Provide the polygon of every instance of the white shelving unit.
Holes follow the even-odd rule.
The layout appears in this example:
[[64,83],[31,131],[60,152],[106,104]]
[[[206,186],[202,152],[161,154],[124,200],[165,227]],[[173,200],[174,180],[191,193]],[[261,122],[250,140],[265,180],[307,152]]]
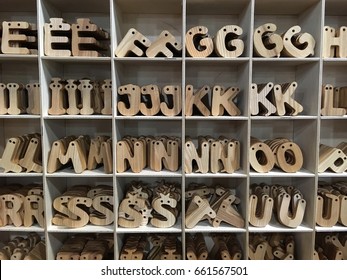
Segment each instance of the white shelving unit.
[[[300,259],[312,259],[316,232],[347,232],[346,227],[321,228],[315,225],[315,210],[318,181],[336,182],[347,178],[347,174],[321,173],[317,172],[319,144],[335,145],[347,139],[347,117],[320,117],[321,85],[328,83],[338,86],[346,85],[347,59],[321,59],[322,29],[326,24],[336,28],[347,24],[347,2],[343,0],[217,0],[74,0],[2,0],[0,11],[0,22],[7,20],[21,20],[38,23],[39,55],[0,55],[0,83],[19,82],[25,84],[31,82],[41,82],[41,115],[0,116],[0,155],[2,155],[7,139],[14,136],[37,132],[42,133],[42,144],[44,172],[40,174],[26,174],[0,173],[0,187],[12,183],[40,183],[44,185],[46,227],[17,228],[12,226],[0,228],[0,241],[6,241],[16,235],[24,235],[31,230],[45,236],[47,247],[47,259],[54,259],[58,249],[69,235],[84,233],[114,234],[115,245],[114,258],[118,259],[126,234],[159,233],[178,234],[185,254],[185,234],[203,232],[211,248],[210,233],[234,233],[240,242],[244,259],[248,259],[248,244],[250,235],[258,233],[272,233],[277,232],[293,234],[296,242],[295,258]],[[148,226],[135,229],[121,228],[116,224],[104,227],[90,225],[77,229],[69,229],[52,225],[51,220],[53,213],[52,200],[74,185],[81,184],[94,185],[101,184],[113,186],[115,221],[118,215],[118,206],[124,195],[126,185],[136,179],[152,184],[161,179],[181,184],[183,192],[190,183],[219,184],[236,189],[237,195],[241,200],[239,207],[241,215],[247,220],[248,208],[249,186],[255,183],[294,185],[302,192],[307,202],[307,207],[303,223],[296,229],[285,228],[273,219],[266,228],[257,228],[247,224],[241,229],[224,225],[216,229],[203,221],[192,229],[185,229],[184,212],[186,202],[182,201],[180,217],[173,228],[163,229]],[[126,135],[158,135],[179,136],[183,143],[186,136],[196,139],[199,135],[225,136],[239,140],[241,145],[241,169],[233,174],[184,174],[183,166],[176,172],[156,172],[146,169],[139,173],[130,172],[105,174],[102,169],[75,174],[72,170],[62,170],[49,175],[46,170],[48,155],[53,141],[68,135],[83,135],[105,135],[113,137],[113,151],[117,141]],[[237,101],[242,116],[232,117],[224,116],[220,117],[184,116],[184,109],[179,116],[171,117],[121,116],[117,110],[117,87],[130,83],[140,85],[156,84],[160,87],[176,84],[182,88],[183,109],[185,105],[185,87],[190,84],[195,88],[218,85],[240,87],[240,92]],[[114,50],[129,29],[133,26],[152,41],[166,28],[185,45],[185,34],[192,26],[205,25],[213,37],[219,29],[228,24],[238,24],[243,30],[242,38],[245,44],[245,51],[239,58],[228,59],[213,57],[202,59],[188,57],[184,48],[182,57],[166,58],[118,58],[114,56]],[[48,114],[50,89],[49,84],[53,76],[65,79],[80,79],[86,77],[97,80],[112,79],[113,95],[113,116],[52,116]],[[71,24],[79,17],[87,17],[111,34],[110,51],[105,57],[93,58],[81,57],[44,57],[44,36],[43,25],[53,17],[61,17]],[[266,22],[276,23],[279,35],[298,23],[303,31],[312,34],[316,41],[315,56],[306,59],[284,58],[265,59],[253,55],[253,30]],[[262,140],[284,137],[291,139],[301,147],[304,155],[304,166],[298,173],[288,174],[276,169],[266,174],[256,173],[250,168],[248,150],[251,135]],[[249,116],[249,95],[251,83],[282,83],[294,81],[299,85],[294,97],[304,106],[304,111],[298,116],[271,117]],[[115,164],[117,154],[113,152]]]

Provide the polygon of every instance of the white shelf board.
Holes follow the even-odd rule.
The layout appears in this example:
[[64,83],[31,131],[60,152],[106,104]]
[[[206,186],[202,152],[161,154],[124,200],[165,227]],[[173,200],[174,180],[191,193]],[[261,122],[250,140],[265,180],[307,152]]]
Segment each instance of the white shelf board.
[[69,63],[75,63],[77,62],[82,63],[86,62],[87,63],[110,63],[111,61],[111,57],[78,57],[74,56],[66,57],[61,57],[45,56],[41,56],[41,60],[44,61],[66,62]]
[[47,115],[43,117],[44,119],[55,120],[67,120],[72,119],[77,120],[75,119],[82,120],[90,120],[88,119],[97,120],[112,120],[112,115],[61,115],[57,116],[53,115]]
[[208,64],[219,63],[224,64],[222,63],[235,64],[239,64],[246,63],[250,61],[250,58],[248,57],[227,58],[219,57],[212,57],[200,58],[186,57],[185,60],[188,65],[193,64],[198,64],[196,65],[203,64]]
[[109,178],[113,177],[113,174],[108,174],[104,173],[103,169],[101,168],[94,170],[86,170],[79,174],[75,173],[73,169],[66,169],[60,170],[54,173],[46,174],[47,177],[111,177]]
[[345,116],[323,116],[319,117],[322,118],[320,119],[324,121],[325,120],[347,120],[347,115],[343,115]]
[[267,173],[259,173],[252,170],[250,173],[250,176],[253,177],[315,177],[315,174],[304,169],[302,169],[299,171],[295,173],[286,173],[276,168],[274,168],[273,171],[271,171]]
[[190,178],[247,178],[247,174],[246,174],[242,171],[237,171],[233,173],[204,173],[206,174],[198,173],[193,173],[185,174],[185,177]]
[[44,232],[45,230],[45,229],[37,225],[34,225],[30,227],[17,227],[10,225],[6,225],[8,226],[0,227],[0,235],[2,231],[3,232]]
[[347,177],[347,172],[339,173],[329,172],[325,172],[323,173],[318,173],[319,178],[323,178],[336,177]]
[[115,119],[118,120],[157,120],[161,121],[172,120],[182,120],[182,116],[175,116],[171,117],[167,116],[116,116]]
[[170,58],[166,57],[157,57],[153,58],[145,57],[114,57],[114,61],[117,62],[133,62],[137,63],[150,62],[182,62],[182,57],[174,57]]
[[327,65],[332,66],[347,65],[347,58],[324,58],[323,60],[324,66]]
[[332,227],[321,227],[317,225],[316,226],[315,228],[316,232],[347,232],[347,227],[342,226],[338,224]]
[[50,225],[48,226],[47,231],[51,233],[113,233],[114,231],[114,226],[113,224],[108,226],[97,226],[88,224],[88,225],[85,226],[80,228],[70,228],[62,226]]
[[299,120],[316,120],[319,118],[316,116],[310,116],[298,115],[296,116],[251,116],[251,120],[254,121],[258,121],[275,120],[292,120],[290,121]]
[[320,57],[306,58],[269,58],[255,57],[253,58],[252,58],[254,66],[255,65],[261,65],[267,67],[271,65],[278,66],[276,65],[287,66],[297,66],[310,63],[316,63],[320,61]]
[[247,229],[243,228],[237,228],[232,226],[225,223],[220,223],[222,224],[218,227],[214,227],[211,225],[206,221],[201,221],[203,222],[199,222],[195,227],[190,229],[186,228],[185,227],[185,232],[188,233],[202,232],[203,233],[209,233],[213,232],[216,233],[220,232],[220,233],[224,232],[241,233],[245,233]]
[[176,222],[176,223],[173,227],[167,228],[160,228],[152,226],[150,223],[148,225],[139,227],[137,228],[127,228],[119,227],[118,225],[117,230],[116,228],[117,233],[181,233],[182,231],[181,224],[182,222],[181,217],[179,217]]
[[185,116],[185,120],[188,121],[194,120],[205,121],[247,121],[248,119],[248,117],[244,116],[206,116],[208,117],[202,116]]
[[178,171],[174,172],[166,170],[161,170],[163,171],[158,172],[151,170],[148,168],[145,169],[138,173],[135,173],[129,170],[122,173],[116,173],[116,176],[119,177],[182,177],[182,171],[180,168]]
[[0,168],[0,177],[36,177],[38,178],[43,176],[43,173],[24,173],[26,172],[18,173],[4,173],[2,168]]
[[39,119],[42,117],[39,115],[34,115],[22,114],[20,115],[0,115],[0,119]]
[[3,61],[15,61],[32,62],[37,62],[38,60],[38,55],[14,55],[4,54],[0,54],[0,62]]
[[275,224],[270,224],[264,227],[255,227],[250,225],[248,228],[249,232],[256,233],[276,232],[313,232],[313,229],[309,227],[301,225],[296,228],[292,228],[281,226],[283,225]]

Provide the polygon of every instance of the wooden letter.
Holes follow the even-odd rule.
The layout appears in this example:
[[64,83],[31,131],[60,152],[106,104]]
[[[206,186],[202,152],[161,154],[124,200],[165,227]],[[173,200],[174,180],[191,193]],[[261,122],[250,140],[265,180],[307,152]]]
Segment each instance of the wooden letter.
[[213,44],[213,40],[209,37],[207,27],[203,26],[198,26],[191,28],[186,34],[186,45],[187,53],[192,57],[198,58],[203,58],[207,57],[212,54],[214,48]]
[[116,49],[115,54],[117,57],[124,57],[128,56],[133,55],[140,57],[145,55],[145,51],[149,48],[151,44],[150,40],[143,35],[135,29],[131,27],[123,39],[118,45]]
[[45,41],[45,49],[44,51],[46,56],[71,56],[71,40],[70,42],[71,34],[71,28],[70,24],[64,22],[63,18],[50,18],[50,23],[44,23]]
[[259,85],[252,83],[251,88],[250,105],[251,115],[259,115],[259,114],[267,116],[276,113],[276,108],[266,97],[272,90],[274,86],[273,83],[269,83],[261,85]]
[[27,22],[17,21],[10,21],[12,22],[3,21],[2,26],[2,32],[1,49],[2,53],[7,54],[20,54],[22,55],[37,54],[37,32],[35,24],[31,24]]
[[7,110],[9,105],[9,97],[7,88],[5,84],[4,83],[0,83],[0,115],[3,115],[7,114]]
[[186,88],[186,108],[185,110],[186,116],[192,116],[193,114],[193,106],[195,105],[196,107],[200,112],[203,116],[210,116],[210,111],[207,106],[206,106],[202,100],[210,91],[210,87],[209,86],[205,86],[198,90],[194,93],[194,90],[192,85],[187,85]]
[[274,87],[275,105],[276,103],[277,113],[278,115],[282,116],[286,115],[286,108],[285,104],[286,104],[292,109],[289,113],[289,114],[294,116],[303,111],[303,107],[296,101],[291,97],[294,93],[297,87],[297,83],[296,82],[292,82],[292,83],[285,84],[281,86],[282,85],[275,85]]
[[26,112],[25,104],[26,102],[25,101],[23,87],[22,85],[15,83],[9,83],[7,84],[7,88],[9,91],[9,107],[7,111],[8,114],[13,115],[18,115],[22,113]]
[[131,147],[126,140],[122,140],[117,142],[117,172],[120,173],[125,172],[128,168],[127,161],[129,164],[132,172],[138,173],[142,171],[146,166],[146,160],[147,162],[146,153],[146,142],[139,140],[134,142]]
[[[153,116],[158,114],[160,110],[160,92],[158,86],[154,85],[146,85],[148,86],[143,86],[141,89],[142,99],[146,101],[145,102],[141,102],[139,106],[140,110],[141,113],[146,116]],[[150,108],[147,104],[151,104]],[[148,98],[145,96],[149,96]]]
[[243,54],[244,48],[244,43],[241,39],[237,39],[243,32],[242,28],[236,25],[227,25],[223,27],[217,32],[217,33],[214,39],[215,46],[215,50],[218,55],[222,57],[229,58],[234,58],[238,57]]
[[64,95],[65,93],[64,86],[60,78],[52,78],[52,80],[49,87],[50,87],[51,91],[51,106],[48,111],[48,114],[53,115],[62,115],[66,113],[66,109],[64,107]]
[[[162,91],[162,96],[168,101],[166,102],[161,102],[160,107],[161,110],[164,116],[175,116],[179,115],[182,109],[182,102],[181,87],[179,86],[169,85],[171,86],[165,86]],[[172,102],[170,102],[168,95],[172,95]],[[166,94],[164,96],[163,92],[164,93]]]
[[346,109],[344,108],[335,108],[334,105],[334,98],[335,93],[334,88],[332,85],[328,84],[322,87],[322,104],[321,115],[324,116],[341,116],[346,114]]
[[65,87],[66,90],[68,95],[68,105],[69,105],[66,111],[67,114],[72,115],[76,115],[80,114],[80,109],[77,107],[79,106],[81,97],[79,92],[77,92],[78,86],[76,81],[72,79],[68,79],[66,84]]
[[118,95],[122,96],[123,95],[127,95],[125,102],[120,97],[117,105],[119,113],[124,116],[132,116],[137,115],[140,109],[141,95],[141,91],[140,87],[136,85],[128,84],[129,85],[122,86],[118,88]]
[[254,50],[257,55],[266,58],[276,57],[280,57],[281,52],[283,49],[283,41],[280,35],[272,33],[278,29],[276,25],[271,23],[267,23],[257,28],[254,32]]
[[109,40],[109,34],[105,31],[97,26],[97,25],[93,23],[87,18],[78,18],[76,23],[71,25],[72,35],[72,56],[84,56],[95,57],[104,56],[99,51],[104,51],[108,49],[108,47],[105,40]]
[[171,58],[176,54],[180,54],[182,50],[182,46],[170,32],[166,30],[164,30],[159,36],[149,47],[146,52],[147,57],[153,58],[157,56],[162,55],[166,57]]
[[322,57],[325,58],[331,58],[335,57],[342,58],[347,58],[347,51],[346,47],[347,43],[347,27],[345,26],[341,26],[339,30],[337,32],[334,28],[327,26],[325,26],[323,32],[323,50]]
[[103,98],[104,102],[103,103],[104,105],[101,111],[101,114],[106,115],[112,115],[112,107],[113,109],[112,100],[112,83],[110,79],[106,79],[108,80],[104,80],[104,82],[102,86],[103,94]]
[[83,115],[90,115],[94,114],[94,110],[92,106],[93,105],[92,101],[93,87],[91,80],[87,79],[82,79],[84,80],[79,80],[80,84],[78,85],[78,89],[79,89],[81,93],[82,107],[80,111],[80,114]]
[[237,96],[240,90],[237,88],[231,87],[226,90],[223,88],[219,86],[214,86],[213,88],[212,105],[212,116],[223,116],[224,114],[224,110],[226,110],[229,116],[237,116],[241,114],[241,112],[237,107],[233,101]]
[[[186,140],[185,145],[185,156],[184,165],[185,173],[188,174],[194,172],[199,172],[204,174],[208,172],[209,170],[209,155],[210,157],[209,149],[210,151],[209,145],[207,141],[201,138],[200,139],[198,144],[198,148],[197,150],[193,142],[189,139]],[[193,170],[193,162],[196,162],[197,166],[197,170]]]
[[[40,84],[38,83],[29,83],[31,84],[27,84],[26,87],[28,94],[28,107],[26,111],[29,114],[36,115],[40,115],[41,110],[40,91]],[[1,97],[0,98],[0,104],[1,102]],[[0,106],[0,111],[1,109],[1,104]],[[0,96],[1,96],[1,92],[0,92]]]
[[284,45],[283,53],[287,56],[299,58],[303,58],[307,57],[311,55],[314,56],[315,41],[312,35],[308,33],[304,33],[300,34],[301,28],[301,27],[297,25],[290,28],[289,29],[283,36],[283,47]]

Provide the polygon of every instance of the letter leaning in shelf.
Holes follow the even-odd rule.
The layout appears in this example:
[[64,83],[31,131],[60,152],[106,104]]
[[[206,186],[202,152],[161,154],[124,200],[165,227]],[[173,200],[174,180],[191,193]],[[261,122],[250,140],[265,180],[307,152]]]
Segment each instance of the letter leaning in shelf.
[[44,228],[45,224],[44,211],[44,202],[42,185],[33,185],[22,186],[18,188],[14,187],[15,186],[4,187],[3,193],[0,197],[0,227],[11,225],[18,227],[22,226],[26,227],[30,227],[37,223],[40,227]]
[[342,58],[347,58],[347,28],[346,26],[342,26],[337,30],[334,28],[329,26],[325,26],[323,30],[323,50],[322,57],[325,58],[335,58],[333,57]]
[[41,134],[29,134],[24,136],[13,137],[8,140],[6,145],[1,159],[0,160],[0,168],[4,168],[4,172],[12,172],[16,173],[25,172],[30,173],[28,172],[42,173],[41,150]]
[[104,168],[104,172],[108,174],[112,172],[113,168],[112,153],[112,140],[107,136],[98,136],[94,139],[92,139],[88,136],[80,136],[76,138],[75,136],[69,136],[53,142],[51,150],[48,157],[47,173],[53,173],[67,166],[71,163],[75,173],[82,173],[85,169],[93,170],[102,164]]
[[88,186],[80,185],[72,187],[61,195],[55,198],[53,202],[53,207],[57,212],[52,219],[52,224],[62,226],[73,228],[79,228],[88,224],[89,222],[94,225],[103,226],[109,225],[114,222],[113,205],[113,194],[112,187],[101,185],[91,188]]
[[282,116],[287,115],[296,116],[304,110],[303,106],[297,102],[294,98],[294,94],[297,89],[298,85],[296,82],[280,84],[274,84],[270,82],[266,84],[251,84],[250,101],[250,107],[251,115],[262,115],[266,116],[273,115],[277,115]]
[[71,115],[91,115],[93,114],[112,115],[112,85],[111,80],[107,79],[100,83],[97,81],[93,81],[89,79],[83,79],[77,80],[69,79],[65,81],[60,78],[52,78],[49,87],[51,91],[50,102],[50,107],[47,114],[54,115],[62,115],[66,114]]
[[299,146],[295,143],[287,139],[283,138],[278,138],[271,140],[267,140],[263,142],[258,139],[251,137],[251,145],[249,151],[250,157],[249,161],[252,168],[257,172],[262,173],[266,173],[272,170],[275,165],[283,171],[287,173],[293,173],[297,172],[302,168],[303,164],[303,155],[301,150]]
[[106,53],[109,51],[109,42],[110,38],[109,33],[90,21],[88,18],[77,18],[75,23],[71,25],[69,23],[65,22],[63,18],[50,18],[50,23],[45,23],[44,26],[44,52],[46,56],[80,56],[91,57],[110,56]]
[[315,45],[315,40],[311,34],[307,33],[301,33],[301,27],[297,25],[291,27],[281,36],[274,33],[277,29],[276,25],[272,23],[267,23],[262,25],[255,29],[253,37],[254,41],[254,50],[256,55],[266,58],[285,56],[290,57],[303,58],[314,55]]
[[209,36],[208,32],[208,28],[204,26],[196,26],[189,29],[186,34],[186,46],[187,54],[195,58],[205,58],[211,56],[215,54],[220,57],[229,58],[234,58],[238,57],[242,55],[244,51],[244,44],[243,40],[239,38],[243,33],[242,28],[236,25],[225,25],[218,31],[213,39]]
[[31,23],[20,21],[2,21],[2,28],[1,49],[2,53],[7,54],[20,54],[24,55],[37,54],[38,45],[37,44],[37,30],[36,25]]

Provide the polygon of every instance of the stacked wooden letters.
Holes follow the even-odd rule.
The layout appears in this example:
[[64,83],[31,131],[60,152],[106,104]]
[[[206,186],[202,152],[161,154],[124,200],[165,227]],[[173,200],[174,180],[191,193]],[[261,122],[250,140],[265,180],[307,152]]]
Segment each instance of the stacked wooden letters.
[[52,225],[63,226],[73,228],[78,228],[83,227],[89,223],[99,226],[104,226],[112,224],[114,221],[113,206],[114,203],[112,187],[103,185],[100,185],[93,187],[82,185],[78,185],[70,188],[61,195],[55,198],[53,202],[53,207],[56,212],[52,219]]
[[40,87],[39,83],[30,83],[24,86],[24,85],[17,83],[9,83],[5,84],[0,82],[0,115],[17,115],[21,114],[40,115],[41,110],[40,99]]
[[5,173],[9,172],[18,173],[24,172],[28,173],[30,172],[41,173],[42,171],[41,152],[42,154],[41,139],[41,134],[27,134],[22,136],[14,137],[8,139],[1,159],[0,160],[0,167]]
[[126,237],[124,244],[121,250],[120,256],[120,260],[182,260],[182,245],[180,241],[175,234],[159,235],[134,235],[134,234]]
[[272,170],[275,166],[279,168],[283,171],[287,173],[293,173],[298,172],[301,168],[303,164],[303,156],[302,152],[300,148],[297,144],[293,142],[288,139],[282,138],[276,138],[272,140],[267,140],[263,142],[258,139],[252,137],[249,152],[249,159],[251,167],[257,172],[262,173],[266,173]]
[[117,106],[119,114],[125,116],[133,116],[137,115],[152,116],[163,114],[165,116],[176,116],[180,114],[182,109],[182,101],[181,86],[177,85],[170,85],[164,86],[161,90],[159,86],[151,84],[140,87],[141,86],[130,84],[129,84],[118,87],[118,99]]
[[291,235],[282,234],[278,233],[268,234],[269,235],[256,234],[250,235],[249,242],[249,252],[248,250],[250,260],[295,260],[295,244],[294,237]]
[[[193,140],[188,137],[186,138],[185,147],[185,154],[184,167],[187,174],[194,172],[204,174],[209,172],[216,173],[220,172],[233,173],[240,169],[240,142],[234,139],[229,139],[221,135],[218,139],[216,139],[210,136],[199,136],[198,139],[197,148]],[[196,165],[192,164],[196,162]]]
[[0,260],[46,260],[46,248],[45,241],[40,239],[42,238],[36,233],[31,233],[26,237],[18,236],[12,239],[3,246],[0,250]]
[[346,142],[342,142],[335,147],[331,147],[327,145],[321,144],[320,143],[319,155],[319,159],[318,172],[324,172],[328,170],[337,173],[342,173],[346,171],[347,167],[347,144]]
[[347,234],[340,232],[342,233],[332,234],[320,233],[316,234],[316,241],[314,254],[313,259],[316,260],[347,260]]
[[234,234],[211,234],[213,245],[209,252],[202,233],[197,233],[194,235],[186,234],[186,252],[188,260],[207,260],[205,259],[214,260],[240,260],[242,257],[242,252],[241,247],[239,242]]
[[113,259],[113,254],[112,254],[114,243],[114,239],[112,234],[101,234],[98,236],[85,234],[70,237],[67,239],[57,253],[56,260],[96,260]]
[[[37,31],[36,24],[23,21],[2,21],[2,38],[0,38],[1,46],[1,51],[3,54],[16,55],[26,55],[37,54],[38,45],[37,38]],[[0,29],[1,32],[1,26]]]
[[240,89],[236,87],[232,87],[226,88],[219,85],[215,85],[212,89],[207,85],[206,85],[196,90],[195,91],[193,85],[186,85],[186,96],[185,115],[188,116],[198,115],[207,117],[208,116],[237,116],[241,115],[241,110],[237,106],[237,97],[240,91]]
[[27,186],[15,185],[1,187],[0,194],[0,227],[11,225],[18,227],[24,226],[25,227],[30,227],[35,224],[43,228],[45,226],[44,203],[43,190],[41,185],[36,185],[32,184]]
[[[137,115],[154,116],[156,115],[175,116],[181,113],[181,87],[177,85],[168,85],[163,87],[161,91],[157,85],[152,85],[140,86],[132,84],[128,84],[118,88],[118,100],[117,105],[119,114],[125,116],[133,116]],[[235,102],[240,91],[238,87],[231,87],[227,88],[217,85],[213,87],[212,92],[210,87],[206,85],[195,91],[192,85],[186,85],[186,97],[185,116],[197,115],[208,116],[237,116],[241,114],[240,110],[237,106]]]
[[168,228],[175,225],[179,214],[181,195],[180,185],[174,183],[170,183],[163,181],[159,182],[157,186],[153,190],[144,183],[134,181],[129,185],[123,200],[120,203],[118,213],[118,225],[122,227],[133,228],[146,226],[150,223],[152,226],[162,228]]
[[295,116],[303,111],[303,106],[297,102],[294,98],[294,94],[297,89],[298,85],[296,82],[280,84],[274,84],[270,82],[266,84],[251,84],[250,101],[250,109],[251,115],[258,115],[267,116],[274,115],[283,116],[288,115]]
[[52,78],[49,87],[51,91],[50,100],[50,107],[47,114],[54,115],[62,115],[66,114],[71,115],[91,115],[93,114],[112,115],[112,87],[111,80],[107,79],[102,82],[94,81],[87,79],[74,80],[74,79],[63,80],[60,78]]
[[255,54],[261,57],[268,58],[284,56],[291,57],[299,58],[303,58],[314,55],[315,45],[315,40],[311,34],[307,33],[301,33],[301,27],[297,25],[289,28],[284,34],[280,35],[274,33],[277,29],[276,25],[272,23],[267,23],[262,25],[255,29],[254,34],[254,50]]
[[186,228],[194,228],[199,222],[207,219],[210,225],[214,227],[219,227],[222,222],[224,222],[232,226],[239,228],[243,228],[245,223],[243,218],[238,209],[238,205],[240,204],[240,200],[236,195],[236,191],[233,189],[225,188],[221,186],[209,187],[199,184],[192,183],[188,187],[185,193],[186,203],[187,207],[185,215],[185,224]]
[[90,19],[86,18],[77,18],[76,23],[71,24],[65,22],[63,18],[50,18],[50,23],[44,23],[44,30],[45,38],[44,45],[44,52],[46,56],[80,56],[93,57],[108,56],[109,44],[110,37],[108,32],[97,26],[96,24],[92,23]]
[[189,29],[186,34],[186,46],[187,54],[192,57],[197,58],[205,58],[211,56],[215,56],[227,58],[236,58],[242,55],[244,51],[244,42],[240,37],[243,33],[242,28],[236,25],[227,25],[220,28],[213,39],[212,39],[208,33],[208,28],[205,26],[195,26]]
[[317,198],[316,205],[316,221],[317,225],[324,227],[332,227],[338,224],[343,226],[347,226],[347,186],[346,182],[338,182],[333,184],[329,184],[320,182]]
[[334,87],[334,86],[330,84],[325,84],[327,85],[323,85],[322,90],[321,115],[324,116],[342,116],[347,114],[347,87],[344,86],[340,87]]
[[264,184],[252,186],[249,201],[249,223],[256,227],[264,227],[270,223],[272,216],[272,212],[274,213],[279,223],[286,227],[295,228],[299,226],[303,221],[306,207],[306,201],[303,197],[302,193],[297,189],[291,186],[269,186]]
[[134,28],[130,28],[124,37],[118,45],[115,51],[115,55],[120,58],[130,56],[141,57],[145,56],[150,58],[159,57],[165,57],[170,58],[174,57],[181,56],[182,48],[181,44],[168,30],[163,30],[153,43],[149,39]]
[[48,157],[47,172],[49,173],[53,173],[72,164],[75,173],[81,173],[85,170],[93,170],[103,165],[104,173],[109,174],[113,172],[112,139],[107,136],[98,136],[93,139],[86,135],[84,136],[70,136],[54,141],[52,144],[51,150]]
[[145,168],[147,167],[152,170],[159,172],[164,168],[172,172],[177,171],[180,166],[179,164],[181,143],[179,138],[175,137],[159,136],[161,137],[146,136],[137,137],[126,136],[117,142],[116,150],[117,156],[116,170],[120,173],[127,171],[130,168],[132,172],[137,173],[141,172]]

